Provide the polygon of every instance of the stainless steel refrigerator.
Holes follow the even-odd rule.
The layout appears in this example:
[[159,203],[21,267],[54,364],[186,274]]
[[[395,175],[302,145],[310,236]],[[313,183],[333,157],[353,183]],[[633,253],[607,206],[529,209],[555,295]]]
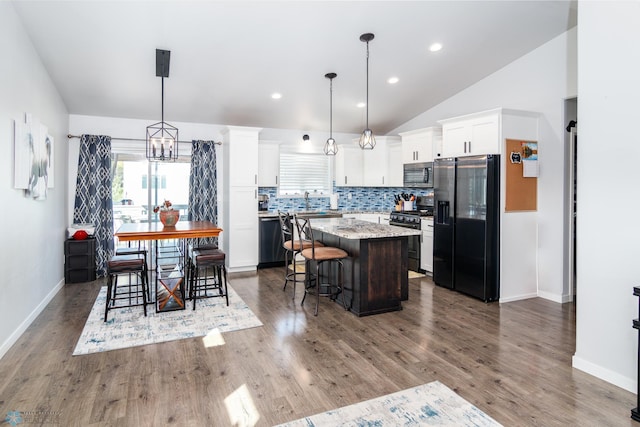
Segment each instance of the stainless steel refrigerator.
[[484,155],[466,157],[438,159],[434,162],[434,226],[433,279],[437,285],[458,291],[476,297],[486,302],[499,300],[499,216],[500,196],[500,155]]

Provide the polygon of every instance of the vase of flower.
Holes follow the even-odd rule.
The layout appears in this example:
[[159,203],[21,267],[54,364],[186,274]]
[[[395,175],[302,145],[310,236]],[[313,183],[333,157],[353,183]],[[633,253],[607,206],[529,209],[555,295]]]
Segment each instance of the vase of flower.
[[154,212],[159,214],[159,218],[164,227],[175,227],[175,226],[179,219],[180,214],[178,210],[174,210],[170,201],[165,200],[162,205],[154,207]]

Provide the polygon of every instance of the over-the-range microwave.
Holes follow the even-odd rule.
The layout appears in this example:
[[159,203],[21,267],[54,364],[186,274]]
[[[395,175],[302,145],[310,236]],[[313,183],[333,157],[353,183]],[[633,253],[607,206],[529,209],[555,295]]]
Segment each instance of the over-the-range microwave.
[[421,163],[404,164],[404,174],[403,183],[405,187],[433,187],[433,162],[423,162]]

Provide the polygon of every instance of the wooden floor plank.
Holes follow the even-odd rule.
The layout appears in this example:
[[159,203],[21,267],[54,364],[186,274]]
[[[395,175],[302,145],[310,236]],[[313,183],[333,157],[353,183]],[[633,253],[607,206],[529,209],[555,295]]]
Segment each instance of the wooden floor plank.
[[435,286],[429,277],[410,279],[410,296],[401,311],[359,318],[326,299],[320,301],[319,316],[313,317],[313,299],[299,305],[305,289],[298,283],[295,301],[291,284],[283,291],[284,268],[271,268],[254,273],[230,274],[230,283],[265,326],[223,334],[225,344],[206,348],[201,338],[197,338],[81,356],[71,356],[102,282],[66,285],[0,361],[0,411],[51,411],[59,415],[59,425],[100,426],[146,426],[169,425],[199,426],[232,425],[232,419],[255,421],[256,426],[269,426],[438,380],[506,426],[636,426],[629,416],[635,404],[635,395],[570,367],[575,348],[575,305],[559,304],[537,298],[503,304],[488,304]]

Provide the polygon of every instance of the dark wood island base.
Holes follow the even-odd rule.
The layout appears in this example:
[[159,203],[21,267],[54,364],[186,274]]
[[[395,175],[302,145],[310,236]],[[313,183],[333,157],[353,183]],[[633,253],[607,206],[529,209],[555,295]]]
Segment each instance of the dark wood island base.
[[[323,225],[326,220],[311,222],[314,233],[324,244],[340,248],[348,252],[349,258],[344,260],[343,285],[344,292],[335,301],[341,305],[344,296],[350,311],[359,316],[378,314],[402,309],[402,301],[408,299],[408,235],[401,230],[411,231],[397,227],[368,223],[363,221],[342,219],[332,221],[349,221],[349,226],[340,226],[333,230]],[[333,283],[337,283],[337,271],[330,271],[326,268],[321,271],[321,275],[330,279]],[[361,233],[361,229],[371,230],[372,226],[378,234]],[[389,237],[356,237],[385,234]],[[349,238],[343,236],[353,230]]]

